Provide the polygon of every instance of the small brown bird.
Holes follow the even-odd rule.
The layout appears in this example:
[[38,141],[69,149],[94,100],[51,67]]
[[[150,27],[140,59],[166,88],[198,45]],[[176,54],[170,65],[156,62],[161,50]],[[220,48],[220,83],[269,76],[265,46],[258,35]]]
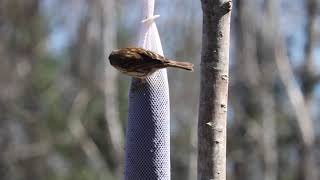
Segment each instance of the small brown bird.
[[190,71],[193,71],[193,64],[186,62],[179,62],[170,60],[154,52],[140,48],[121,48],[123,49],[113,50],[109,56],[110,64],[123,73],[137,78],[145,78],[161,68],[171,67],[183,69]]

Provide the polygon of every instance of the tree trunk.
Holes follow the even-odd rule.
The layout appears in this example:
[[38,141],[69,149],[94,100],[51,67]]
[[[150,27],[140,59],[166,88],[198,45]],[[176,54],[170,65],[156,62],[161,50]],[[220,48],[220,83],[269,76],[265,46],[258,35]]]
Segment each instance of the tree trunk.
[[202,0],[203,20],[202,50],[201,65],[201,83],[198,127],[198,180],[206,179],[221,180],[226,180],[226,131],[227,109],[228,82],[229,50],[230,18],[232,1],[206,0]]

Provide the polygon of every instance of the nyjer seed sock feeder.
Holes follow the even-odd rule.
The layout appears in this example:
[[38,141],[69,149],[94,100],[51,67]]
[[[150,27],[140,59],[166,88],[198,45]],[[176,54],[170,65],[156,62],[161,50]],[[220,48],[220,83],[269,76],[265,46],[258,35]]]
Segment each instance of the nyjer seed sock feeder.
[[[166,180],[170,180],[170,113],[169,90],[167,74],[166,69],[161,69],[146,78],[144,82],[136,78],[132,78],[129,94],[129,106],[127,130],[126,134],[125,159],[125,179],[136,180],[153,180],[157,179]],[[158,31],[154,20],[160,16],[154,15],[154,0],[143,0],[143,16],[144,18],[141,23],[140,33],[138,46],[155,52],[163,56],[163,52]]]

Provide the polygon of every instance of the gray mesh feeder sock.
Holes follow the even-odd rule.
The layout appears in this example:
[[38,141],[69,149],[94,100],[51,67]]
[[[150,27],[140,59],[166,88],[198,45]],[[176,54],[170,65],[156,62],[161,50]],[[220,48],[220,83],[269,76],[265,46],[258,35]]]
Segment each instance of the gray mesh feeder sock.
[[125,175],[125,180],[170,180],[170,117],[169,90],[167,78],[167,73],[165,69],[163,69],[156,72],[151,76],[146,79],[146,83],[133,78],[129,94],[129,107],[128,122],[126,136],[126,144]]
[[[133,78],[131,84],[129,95],[129,105],[128,120],[126,136],[126,146],[125,151],[126,155],[125,160],[125,180],[170,180],[170,112],[169,89],[166,69],[161,69],[150,76],[143,82],[137,79]],[[153,15],[154,9],[154,0],[143,0],[143,17],[145,18],[142,22],[140,32],[140,37],[138,46],[158,53],[163,54],[161,43],[157,28],[154,19],[160,16],[158,15]]]

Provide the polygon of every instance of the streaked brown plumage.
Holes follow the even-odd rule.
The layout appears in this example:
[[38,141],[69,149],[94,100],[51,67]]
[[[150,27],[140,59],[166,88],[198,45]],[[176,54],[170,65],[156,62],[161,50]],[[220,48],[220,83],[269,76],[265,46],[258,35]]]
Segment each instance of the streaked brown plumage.
[[171,67],[183,69],[190,71],[193,71],[193,64],[186,62],[179,62],[170,60],[154,52],[140,48],[121,48],[123,49],[118,49],[111,52],[109,56],[110,64],[123,73],[135,77],[140,78],[144,78],[150,75],[156,71],[162,68]]

